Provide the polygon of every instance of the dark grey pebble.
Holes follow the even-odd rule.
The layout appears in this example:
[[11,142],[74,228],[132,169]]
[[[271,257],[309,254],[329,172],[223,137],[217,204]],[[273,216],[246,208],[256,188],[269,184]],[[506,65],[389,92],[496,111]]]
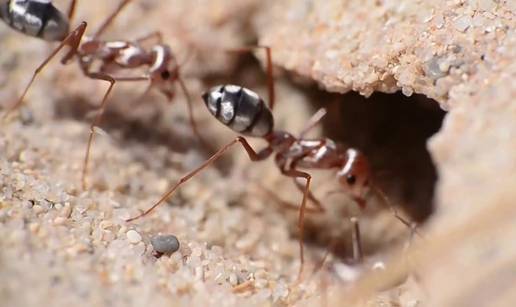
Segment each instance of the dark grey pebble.
[[176,236],[172,235],[158,235],[153,237],[152,237],[150,241],[155,251],[160,253],[167,254],[171,254],[175,252],[179,249],[180,245],[179,241]]

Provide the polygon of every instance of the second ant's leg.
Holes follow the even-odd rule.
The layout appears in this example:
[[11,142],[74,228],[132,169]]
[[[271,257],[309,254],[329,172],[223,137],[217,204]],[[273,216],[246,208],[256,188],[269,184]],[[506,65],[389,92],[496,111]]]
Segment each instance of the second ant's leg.
[[71,46],[71,48],[62,60],[71,58],[77,53],[77,49],[87,26],[87,22],[82,22],[76,29],[69,33],[63,41],[59,43],[58,47],[54,49],[50,55],[37,67],[32,76],[29,82],[26,86],[22,94],[14,105],[8,109],[4,115],[4,119],[6,119],[10,113],[19,108],[23,103],[23,101],[28,91],[38,75],[45,67],[56,55],[63,47],[67,45]]
[[196,136],[201,144],[206,148],[204,149],[210,150],[211,146],[209,144],[203,137],[199,130],[198,131],[197,123],[194,116],[192,100],[187,88],[182,78],[178,77],[177,79],[185,97],[186,102],[187,106],[189,120],[193,131]]
[[272,52],[270,47],[258,45],[259,46],[255,46],[245,47],[234,49],[228,49],[227,52],[237,52],[241,53],[246,52],[251,52],[257,49],[261,49],[265,50],[266,56],[266,63],[267,83],[269,99],[269,109],[273,110],[275,103],[275,88],[274,84],[273,71]]
[[361,263],[363,259],[363,254],[361,242],[361,238],[360,231],[359,222],[357,217],[352,217],[351,216],[350,221],[352,225],[352,241],[353,259],[354,263]]
[[245,138],[239,136],[229,143],[220,149],[207,160],[198,167],[193,170],[184,176],[174,185],[152,206],[146,210],[142,213],[125,221],[130,222],[140,218],[150,213],[157,207],[163,203],[172,196],[175,191],[182,185],[193,177],[198,173],[213,163],[217,160],[228,150],[235,144],[239,143],[243,146],[247,153],[251,161],[257,161],[264,160],[272,154],[272,150],[269,146],[257,153],[250,145]]
[[315,266],[313,271],[312,273],[312,277],[324,268],[327,259],[331,253],[333,253],[338,242],[338,238],[336,237],[332,237],[334,238],[331,238],[326,250],[320,262]]
[[[325,210],[321,202],[315,197],[311,191],[308,191],[308,199],[314,204],[316,208],[311,210],[313,210],[319,212],[324,212]],[[295,186],[302,192],[304,192],[304,186],[299,182],[295,179],[294,180]]]
[[[299,210],[299,206],[292,203],[286,201],[282,199],[273,191],[258,183],[256,183],[257,187],[264,192],[267,196],[287,210],[294,210],[298,211]],[[317,208],[311,208],[307,207],[305,212],[314,213],[320,213],[325,211],[322,207],[323,211]]]
[[71,0],[67,11],[68,21],[71,25],[72,22],[73,16],[74,18],[76,5],[77,0]]
[[94,40],[96,39],[105,32],[105,31],[111,24],[126,5],[130,3],[133,0],[122,0],[114,11],[105,20],[92,36],[93,41]]
[[87,190],[87,185],[86,180],[89,161],[91,148],[93,141],[95,133],[95,128],[99,124],[103,114],[108,100],[107,99],[115,83],[115,79],[107,74],[101,73],[87,73],[88,77],[94,79],[106,81],[110,83],[109,86],[104,95],[98,112],[90,127],[90,132],[87,145],[86,152],[84,159],[81,180],[83,190]]
[[98,113],[94,119],[90,127],[90,132],[89,136],[85,155],[83,165],[81,180],[83,190],[87,190],[87,183],[86,181],[91,151],[95,133],[95,128],[99,126],[103,115],[105,111],[108,100],[108,97],[114,86],[116,81],[146,81],[149,79],[146,77],[131,77],[127,78],[119,77],[121,78],[113,77],[105,73],[97,72],[85,72],[86,76],[87,76],[93,79],[106,81],[110,83],[110,84],[104,95],[101,103],[99,107]]
[[[180,68],[184,66],[189,57],[182,63],[177,65],[177,74],[176,79],[183,93],[186,103],[188,115],[191,127],[195,135],[201,144],[206,150],[211,151],[212,147],[209,144],[204,138],[200,132],[197,125],[197,121],[195,119],[193,109],[193,102],[187,87],[183,79],[180,74]],[[161,41],[161,32],[158,31],[147,35],[147,38],[157,34]]]

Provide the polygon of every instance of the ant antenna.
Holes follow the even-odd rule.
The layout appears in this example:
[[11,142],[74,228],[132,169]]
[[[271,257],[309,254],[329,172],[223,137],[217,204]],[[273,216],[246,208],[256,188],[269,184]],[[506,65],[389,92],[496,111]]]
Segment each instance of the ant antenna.
[[99,36],[103,34],[112,23],[112,22],[117,16],[124,8],[127,4],[128,4],[133,0],[122,0],[124,1],[120,2],[118,6],[111,15],[108,16],[108,17],[95,32],[92,36],[91,38],[94,40],[98,38]]
[[416,234],[418,237],[423,238],[423,237],[419,232],[417,229],[417,224],[413,222],[411,222],[407,220],[401,216],[396,208],[391,203],[389,198],[383,190],[375,186],[373,186],[373,191],[383,200],[384,204],[388,206],[389,209],[395,217],[397,219],[407,227],[411,230],[411,234]]
[[[411,230],[411,235],[415,234],[422,239],[423,237],[417,229],[417,224],[409,221],[404,218],[400,215],[398,210],[394,207],[390,201],[389,197],[379,188],[375,186],[371,186],[376,195],[380,197],[385,205],[387,206],[392,213],[394,217]],[[326,192],[326,197],[334,194],[347,194],[346,192],[339,189],[333,190]],[[357,202],[360,208],[365,208],[365,203],[359,199],[353,198],[352,199]]]
[[196,48],[192,47],[191,46],[188,50],[187,54],[186,52],[186,56],[182,61],[182,62],[178,64],[178,67],[182,67],[186,65],[193,57],[193,55],[197,53],[197,52]]

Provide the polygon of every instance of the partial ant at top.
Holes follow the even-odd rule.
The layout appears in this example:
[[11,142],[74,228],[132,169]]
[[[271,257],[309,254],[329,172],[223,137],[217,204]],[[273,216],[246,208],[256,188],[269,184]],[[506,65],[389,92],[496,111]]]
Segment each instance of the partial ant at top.
[[7,23],[10,27],[27,35],[40,38],[47,41],[61,41],[66,37],[69,32],[69,24],[75,12],[76,0],[71,0],[66,16],[53,5],[50,0],[8,0],[0,4],[0,18]]
[[[391,205],[383,192],[374,186],[371,180],[371,170],[366,156],[355,148],[346,148],[327,138],[309,139],[305,137],[306,133],[319,123],[326,113],[323,108],[314,114],[298,137],[288,132],[274,129],[274,118],[271,110],[259,95],[245,87],[234,85],[219,85],[208,90],[202,97],[210,113],[222,123],[243,136],[238,136],[219,150],[198,167],[184,176],[173,186],[152,206],[139,215],[127,220],[132,221],[146,215],[163,203],[182,185],[201,171],[213,163],[235,144],[240,143],[243,147],[252,161],[262,161],[273,155],[275,162],[281,173],[285,176],[293,178],[296,185],[303,193],[298,220],[301,264],[299,277],[302,273],[304,260],[303,241],[305,212],[324,212],[325,210],[321,203],[310,191],[312,176],[305,170],[314,169],[337,170],[336,177],[343,191],[352,197],[362,209],[366,206],[366,199],[368,192],[373,191],[383,198],[394,214],[401,222],[412,229],[412,224],[401,217]],[[356,219],[352,219],[353,226],[353,249],[355,258],[361,258],[361,251],[358,225]],[[267,142],[267,146],[259,151],[254,150],[244,136],[261,138]],[[314,206],[307,207],[308,199]],[[305,179],[304,185],[296,179]]]
[[[91,125],[89,137],[82,170],[82,188],[86,189],[86,180],[91,149],[95,133],[95,128],[99,125],[107,105],[108,97],[116,82],[150,82],[145,94],[153,88],[157,88],[171,102],[175,93],[175,83],[178,83],[186,99],[190,121],[193,131],[202,143],[206,144],[199,133],[193,115],[191,98],[185,84],[180,76],[180,70],[181,66],[177,61],[170,47],[163,42],[161,33],[157,31],[134,40],[104,41],[99,38],[112,23],[125,6],[133,0],[122,0],[114,10],[91,36],[84,35],[88,24],[83,21],[73,30],[69,30],[70,21],[74,14],[77,0],[71,0],[66,16],[55,7],[50,0],[11,0],[0,5],[0,17],[11,27],[28,35],[41,38],[48,41],[60,41],[59,45],[53,51],[34,72],[32,77],[17,101],[4,115],[4,119],[13,111],[19,108],[36,77],[64,46],[68,46],[69,50],[61,59],[62,65],[70,63],[72,59],[76,59],[83,74],[89,78],[108,82],[109,86],[103,97],[97,114]],[[145,72],[137,74],[113,74],[122,70],[135,70],[143,67]],[[155,38],[158,42],[150,48],[145,48],[142,43]],[[93,68],[93,63],[100,63],[98,70]]]

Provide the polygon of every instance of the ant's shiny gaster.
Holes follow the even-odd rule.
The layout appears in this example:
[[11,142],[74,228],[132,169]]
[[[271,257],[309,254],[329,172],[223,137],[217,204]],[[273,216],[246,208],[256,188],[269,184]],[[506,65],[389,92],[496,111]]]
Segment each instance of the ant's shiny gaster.
[[54,6],[50,0],[8,0],[0,5],[0,18],[6,22],[10,27],[23,33],[30,36],[41,38],[48,41],[61,41],[66,37],[69,32],[69,18],[62,13]]
[[222,123],[236,132],[247,136],[258,137],[263,137],[272,132],[274,123],[272,114],[270,109],[266,106],[264,101],[254,92],[241,86],[233,85],[222,85],[213,88],[202,96],[209,111],[213,115]]

